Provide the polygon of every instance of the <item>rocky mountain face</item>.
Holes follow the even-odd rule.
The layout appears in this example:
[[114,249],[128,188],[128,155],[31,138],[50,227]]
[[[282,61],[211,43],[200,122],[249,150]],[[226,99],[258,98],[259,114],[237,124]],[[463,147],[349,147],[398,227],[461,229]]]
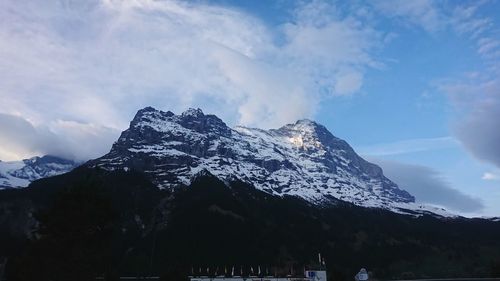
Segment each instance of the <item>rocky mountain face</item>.
[[39,179],[62,174],[70,171],[78,165],[78,164],[72,161],[53,156],[47,155],[42,157],[34,157],[18,161],[10,161],[6,162],[0,161],[0,189],[9,188],[26,187],[33,181]]
[[102,157],[88,162],[86,166],[103,168],[109,170],[134,170],[144,172],[152,182],[161,189],[173,189],[190,184],[194,175],[204,170],[226,181],[238,179],[270,194],[280,196],[289,195],[301,197],[314,204],[327,204],[341,200],[367,207],[378,207],[400,212],[411,210],[439,212],[436,208],[415,204],[415,198],[383,175],[382,169],[358,156],[347,142],[334,136],[323,126],[313,121],[304,119],[277,129],[266,130],[243,127],[230,128],[215,115],[205,114],[199,109],[190,109],[180,115],[148,107],[138,111],[128,128],[113,145],[111,151]]

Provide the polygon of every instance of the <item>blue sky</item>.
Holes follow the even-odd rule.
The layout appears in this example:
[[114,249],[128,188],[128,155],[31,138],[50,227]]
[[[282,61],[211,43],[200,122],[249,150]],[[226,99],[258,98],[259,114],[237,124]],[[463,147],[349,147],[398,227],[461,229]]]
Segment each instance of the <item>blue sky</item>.
[[4,106],[0,108],[0,159],[10,160],[48,153],[83,160],[103,155],[127,124],[137,109],[149,105],[179,113],[188,107],[200,107],[206,112],[217,114],[231,125],[239,124],[268,128],[277,127],[300,118],[312,118],[325,125],[335,135],[348,141],[361,155],[382,166],[388,176],[417,196],[419,201],[443,206],[468,216],[500,215],[500,12],[500,1],[231,1],[227,0],[182,2],[141,0],[131,1],[50,1],[45,4],[30,0],[16,1],[7,0],[0,3],[0,72],[0,98]]

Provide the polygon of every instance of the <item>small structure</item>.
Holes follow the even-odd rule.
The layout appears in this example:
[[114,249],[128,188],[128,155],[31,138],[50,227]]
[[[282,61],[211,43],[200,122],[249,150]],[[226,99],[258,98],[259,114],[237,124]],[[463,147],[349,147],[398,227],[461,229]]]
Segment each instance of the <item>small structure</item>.
[[304,276],[290,276],[286,277],[264,276],[228,276],[230,277],[222,276],[216,276],[212,277],[206,276],[190,276],[190,281],[327,281],[327,276],[325,270],[309,270],[304,272]]
[[315,270],[313,271],[306,271],[305,274],[306,278],[311,281],[327,281],[327,277],[326,272],[325,270]]
[[361,268],[359,272],[354,276],[355,281],[368,281],[369,277],[367,270],[365,268]]

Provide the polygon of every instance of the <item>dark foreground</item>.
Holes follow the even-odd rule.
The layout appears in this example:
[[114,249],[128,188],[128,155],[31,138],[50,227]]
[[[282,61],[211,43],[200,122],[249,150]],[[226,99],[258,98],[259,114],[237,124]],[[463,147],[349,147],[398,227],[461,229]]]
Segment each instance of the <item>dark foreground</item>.
[[80,168],[68,174],[38,181],[25,190],[0,191],[0,256],[8,257],[6,272],[7,280],[94,280],[98,276],[103,276],[109,280],[118,280],[118,276],[159,276],[164,280],[185,280],[191,271],[202,268],[242,267],[244,272],[259,266],[282,275],[303,270],[304,266],[314,265],[319,251],[325,258],[330,280],[350,280],[361,267],[368,268],[376,280],[393,280],[468,276],[473,277],[500,277],[500,223],[479,219],[439,219],[431,216],[415,217],[399,215],[383,210],[362,208],[341,202],[319,208],[299,199],[290,197],[280,198],[271,196],[240,182],[232,182],[230,187],[209,175],[197,178],[191,186],[171,192],[157,190],[140,172],[108,172],[92,169]]

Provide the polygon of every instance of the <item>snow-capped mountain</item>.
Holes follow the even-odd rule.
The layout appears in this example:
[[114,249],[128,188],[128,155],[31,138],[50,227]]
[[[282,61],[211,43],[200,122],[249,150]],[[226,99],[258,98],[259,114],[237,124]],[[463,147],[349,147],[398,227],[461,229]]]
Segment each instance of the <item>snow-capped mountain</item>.
[[48,155],[41,157],[34,157],[19,161],[7,161],[9,162],[0,161],[0,189],[7,188],[26,187],[33,181],[39,179],[62,174],[70,171],[78,165],[75,162],[57,157]]
[[279,196],[288,195],[299,196],[315,204],[333,202],[338,199],[367,207],[379,207],[397,211],[410,210],[440,212],[441,210],[416,204],[414,197],[384,176],[381,167],[366,161],[355,153],[347,142],[334,136],[323,126],[315,122],[304,119],[277,129],[266,130],[243,127],[230,128],[215,115],[205,114],[199,109],[190,109],[178,115],[148,107],[138,111],[128,128],[113,145],[111,151],[103,157],[88,162],[87,165],[101,167],[109,170],[122,169],[127,170],[132,169],[142,171],[160,188],[173,188],[183,185],[188,185],[196,174],[204,170],[224,180],[238,179],[250,183],[260,190]]

